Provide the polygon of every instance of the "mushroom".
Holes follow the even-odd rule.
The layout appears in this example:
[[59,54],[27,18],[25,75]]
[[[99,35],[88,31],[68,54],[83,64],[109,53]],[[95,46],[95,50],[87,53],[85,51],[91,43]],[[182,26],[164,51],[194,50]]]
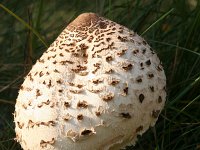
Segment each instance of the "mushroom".
[[70,23],[35,64],[32,69],[26,77],[18,96],[15,108],[14,118],[16,135],[16,139],[25,150],[53,149],[62,150],[90,150],[99,149],[103,150],[124,148],[128,145],[134,145],[138,135],[142,135],[148,128],[153,126],[157,120],[160,113],[164,106],[166,95],[166,79],[162,65],[158,57],[146,41],[134,32],[121,25],[92,13],[83,13]]

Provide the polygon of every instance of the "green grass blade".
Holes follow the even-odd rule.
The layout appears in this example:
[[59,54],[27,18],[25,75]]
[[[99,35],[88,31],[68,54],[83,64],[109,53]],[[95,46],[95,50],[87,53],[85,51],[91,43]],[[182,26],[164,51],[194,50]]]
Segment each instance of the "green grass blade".
[[39,8],[36,22],[35,28],[38,29],[41,27],[39,26],[40,24],[41,16],[42,16],[43,4],[43,0],[40,0],[39,4]]
[[196,52],[186,48],[172,44],[164,42],[162,42],[154,40],[148,40],[151,42],[157,43],[163,45],[169,46],[181,49],[185,51],[188,51],[189,52],[197,55],[200,56],[200,53]]
[[182,91],[179,95],[178,95],[170,102],[169,103],[168,107],[169,106],[172,106],[174,103],[180,99],[192,88],[200,81],[200,76],[190,84],[183,90]]
[[48,47],[48,45],[43,39],[39,33],[32,27],[28,24],[22,19],[10,10],[6,7],[4,5],[0,4],[0,7],[15,18],[20,22],[26,27],[34,33],[38,38],[45,46],[46,47]]
[[170,13],[174,11],[174,8],[171,9],[160,17],[160,18],[148,27],[146,28],[148,29],[144,29],[146,30],[141,33],[141,35],[143,35],[148,31],[159,22],[169,15]]
[[171,120],[172,123],[183,111],[193,103],[200,98],[200,95],[199,95],[191,101],[177,113]]
[[15,105],[15,102],[7,100],[1,99],[0,98],[0,103],[4,103],[8,104]]

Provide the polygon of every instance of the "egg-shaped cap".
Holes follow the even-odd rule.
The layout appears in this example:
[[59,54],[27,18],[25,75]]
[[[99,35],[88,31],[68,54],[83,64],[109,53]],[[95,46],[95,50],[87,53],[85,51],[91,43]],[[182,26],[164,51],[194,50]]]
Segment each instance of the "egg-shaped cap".
[[110,20],[93,13],[84,13],[79,16],[66,27],[58,37],[43,54],[38,60],[26,77],[20,88],[15,107],[14,117],[16,138],[24,150],[99,150],[118,149],[123,148],[128,145],[134,145],[137,140],[137,136],[142,134],[155,124],[164,106],[166,95],[166,77],[161,62],[156,54],[144,39],[129,29]]

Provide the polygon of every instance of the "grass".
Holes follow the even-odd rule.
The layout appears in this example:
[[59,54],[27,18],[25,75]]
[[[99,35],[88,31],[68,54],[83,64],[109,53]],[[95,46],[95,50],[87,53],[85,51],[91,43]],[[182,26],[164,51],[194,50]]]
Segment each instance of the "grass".
[[[71,21],[79,14],[83,12],[95,12],[114,21],[124,25],[132,29],[144,37],[155,50],[162,61],[164,66],[167,78],[167,90],[168,94],[165,108],[160,116],[156,126],[148,130],[142,137],[138,137],[139,139],[134,149],[139,150],[200,150],[200,54],[200,2],[197,0],[197,4],[195,7],[189,4],[190,0],[133,0],[97,0],[92,2],[89,0],[69,0],[63,1],[59,0],[55,1],[51,0],[47,2],[43,0],[28,1],[24,0],[19,1],[15,0],[9,1],[1,0],[0,5],[0,94],[0,149],[5,150],[16,150],[20,149],[19,144],[14,141],[15,136],[13,118],[14,106],[19,87],[23,81],[23,77],[27,74],[31,67],[46,49],[66,26]],[[128,150],[133,149],[133,146],[127,148]]]

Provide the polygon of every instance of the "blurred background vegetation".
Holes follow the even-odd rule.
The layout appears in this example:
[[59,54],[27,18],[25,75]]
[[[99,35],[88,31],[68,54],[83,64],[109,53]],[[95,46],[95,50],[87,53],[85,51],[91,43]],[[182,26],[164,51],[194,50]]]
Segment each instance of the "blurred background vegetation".
[[[0,150],[16,150],[20,149],[19,144],[14,141],[15,136],[13,118],[14,106],[20,85],[22,84],[24,76],[28,73],[34,63],[67,25],[71,21],[81,13],[86,12],[95,12],[135,31],[140,35],[142,35],[158,54],[163,63],[167,78],[167,89],[168,95],[166,105],[155,127],[152,128],[141,137],[134,148],[136,150],[200,150],[200,2],[197,0],[64,0],[47,0],[37,0],[33,1],[25,0],[0,0]],[[127,147],[128,150],[133,149],[133,147]]]

